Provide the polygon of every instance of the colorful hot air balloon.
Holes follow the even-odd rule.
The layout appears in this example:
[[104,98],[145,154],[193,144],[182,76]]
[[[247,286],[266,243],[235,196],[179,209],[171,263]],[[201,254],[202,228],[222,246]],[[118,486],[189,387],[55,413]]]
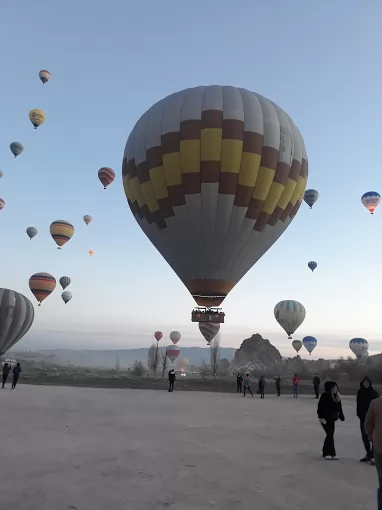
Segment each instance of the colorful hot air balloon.
[[310,207],[311,210],[313,206],[318,199],[319,197],[319,192],[313,189],[309,189],[305,191],[304,196],[304,200]]
[[64,291],[63,293],[62,291],[61,297],[63,300],[66,305],[72,298],[72,293],[69,291]]
[[131,210],[140,227],[177,274],[200,306],[219,306],[235,285],[278,239],[297,213],[303,197],[308,175],[307,154],[302,136],[289,116],[275,104],[262,96],[246,90],[228,86],[202,86],[174,93],[155,104],[138,120],[126,143],[122,169],[124,189]]
[[29,113],[29,118],[35,129],[36,129],[45,122],[46,118],[45,114],[42,110],[36,109],[32,109]]
[[201,333],[207,342],[209,346],[211,342],[219,332],[220,328],[220,323],[204,322],[200,322],[199,325],[199,329]]
[[357,359],[359,359],[363,358],[368,351],[369,346],[368,341],[362,338],[354,338],[349,342],[349,346],[353,353],[356,355]]
[[178,357],[180,353],[180,348],[177,346],[172,344],[168,346],[166,350],[167,355],[171,362],[175,362],[173,361]]
[[67,276],[62,276],[59,280],[59,282],[63,290],[64,290],[70,285],[71,281],[71,279]]
[[39,307],[43,300],[47,298],[54,290],[56,286],[56,282],[55,278],[51,275],[47,273],[36,273],[30,277],[29,282],[29,286],[31,291],[39,303]]
[[113,182],[115,178],[115,171],[108,167],[102,167],[98,172],[98,177],[105,189]]
[[30,239],[31,241],[38,233],[38,232],[37,228],[31,226],[26,229],[26,232],[28,236]]
[[311,356],[311,354],[317,345],[317,340],[315,337],[309,336],[307,336],[303,338],[303,342],[302,340],[304,346],[309,353]]
[[12,142],[10,145],[10,149],[13,154],[15,158],[19,155],[24,151],[24,146],[19,142]]
[[55,220],[50,226],[50,233],[53,239],[56,243],[58,245],[58,249],[62,249],[60,248],[71,239],[74,233],[74,229],[73,225],[69,222],[65,220]]
[[10,349],[28,332],[34,321],[34,308],[30,300],[23,295],[10,289],[0,288],[0,357]]
[[155,339],[159,342],[163,336],[163,333],[160,331],[156,331],[154,334]]
[[4,210],[5,204],[5,203],[4,199],[0,198],[0,212],[3,208]]
[[310,261],[308,264],[308,266],[311,270],[313,272],[317,267],[317,262],[313,261]]
[[95,252],[94,251],[90,249],[88,252],[90,256],[93,256]]
[[381,197],[379,193],[374,191],[370,191],[361,196],[361,200],[362,204],[368,209],[371,214],[373,214],[375,209],[376,209],[379,204],[381,200]]
[[51,78],[51,73],[49,71],[45,70],[41,70],[39,73],[39,77],[43,84],[47,83]]
[[92,221],[92,217],[89,215],[85,215],[83,218],[84,221],[86,225],[89,225]]
[[173,343],[173,344],[177,344],[181,338],[181,333],[178,331],[172,331],[170,334],[170,338]]
[[285,300],[280,302],[275,306],[274,311],[274,315],[277,321],[280,325],[286,332],[288,334],[288,338],[291,339],[292,337],[291,335],[296,331],[303,322],[305,318],[306,313],[305,309],[303,305],[297,301],[291,300]]
[[293,340],[292,342],[292,346],[295,350],[298,353],[302,347],[303,345],[301,340]]

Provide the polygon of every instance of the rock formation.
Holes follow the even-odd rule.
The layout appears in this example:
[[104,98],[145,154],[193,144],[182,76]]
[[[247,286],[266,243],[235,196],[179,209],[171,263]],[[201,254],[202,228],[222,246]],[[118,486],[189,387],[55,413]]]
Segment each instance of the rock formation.
[[275,367],[281,363],[282,357],[279,351],[266,338],[265,340],[259,333],[251,335],[253,336],[243,341],[239,349],[236,350],[234,358],[231,364],[231,368],[238,370],[247,370],[251,372],[256,371],[263,371]]

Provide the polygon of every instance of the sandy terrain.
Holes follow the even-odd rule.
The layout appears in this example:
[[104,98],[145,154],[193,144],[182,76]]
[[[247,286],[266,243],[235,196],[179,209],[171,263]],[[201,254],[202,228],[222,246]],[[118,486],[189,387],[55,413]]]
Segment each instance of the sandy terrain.
[[2,437],[0,470],[1,508],[13,508],[19,510],[147,510],[166,509],[179,510],[232,509],[276,510],[280,509],[307,510],[374,510],[376,506],[376,473],[374,467],[361,465],[358,460],[363,453],[354,406],[354,398],[344,398],[344,409],[347,420],[337,428],[337,452],[340,457],[339,462],[325,461],[320,456],[323,434],[316,420],[314,399],[306,397],[295,400],[288,395],[278,399],[273,395],[263,400],[224,394],[137,390],[102,389],[21,385],[16,391],[0,391]]

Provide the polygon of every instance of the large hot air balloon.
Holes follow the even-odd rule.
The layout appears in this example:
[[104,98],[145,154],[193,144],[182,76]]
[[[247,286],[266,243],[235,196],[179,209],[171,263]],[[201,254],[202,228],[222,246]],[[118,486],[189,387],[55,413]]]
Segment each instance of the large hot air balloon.
[[71,281],[71,279],[67,276],[62,276],[61,278],[60,276],[59,282],[63,290],[64,290],[70,285]]
[[64,291],[63,293],[62,291],[61,297],[63,300],[66,305],[72,298],[72,293],[69,291]]
[[199,305],[208,307],[219,306],[235,285],[275,242],[285,230],[298,211],[304,194],[308,172],[307,154],[302,136],[289,116],[275,104],[257,93],[229,86],[201,86],[172,94],[154,105],[138,120],[126,143],[122,169],[124,189],[131,210],[140,227],[177,274]]
[[45,70],[41,70],[39,73],[39,77],[43,84],[47,83],[51,78],[51,73],[49,71]]
[[34,295],[38,302],[40,307],[43,300],[47,298],[54,290],[56,286],[56,279],[51,275],[47,273],[36,273],[30,277],[29,282],[29,286],[31,291]]
[[301,340],[293,340],[292,342],[292,346],[295,350],[298,353],[302,347],[303,345]]
[[309,189],[305,191],[304,196],[304,200],[310,207],[311,210],[313,206],[318,199],[319,197],[319,192],[313,189]]
[[92,217],[89,215],[85,215],[83,218],[84,221],[86,225],[89,225],[92,221]]
[[53,239],[56,243],[58,245],[58,249],[62,249],[60,248],[71,239],[74,233],[74,229],[73,225],[69,222],[65,220],[55,220],[50,226],[50,233]]
[[13,154],[15,157],[15,158],[19,155],[24,151],[24,146],[19,142],[12,142],[10,145],[10,149]]
[[376,208],[379,204],[381,200],[381,197],[379,193],[374,191],[370,191],[361,196],[361,200],[362,204],[368,209],[371,214],[373,214]]
[[38,232],[37,228],[31,226],[26,229],[26,232],[28,236],[30,239],[31,241],[38,233]]
[[292,337],[291,335],[296,331],[303,322],[305,318],[306,313],[305,309],[303,305],[297,301],[291,300],[285,300],[280,302],[275,306],[274,311],[274,315],[277,321],[280,325],[286,332],[288,334],[288,338],[291,339]]
[[311,356],[311,354],[317,345],[317,340],[315,337],[309,336],[307,336],[303,338],[303,342],[302,340],[304,346],[309,353]]
[[115,173],[113,169],[106,167],[102,167],[98,172],[98,177],[105,189],[114,181],[115,177]]
[[308,262],[308,266],[311,270],[313,272],[317,267],[317,262],[313,261],[309,261],[311,262]]
[[154,334],[155,339],[159,342],[163,336],[163,333],[160,331],[156,331]]
[[362,338],[354,338],[349,342],[349,346],[353,353],[356,355],[357,359],[360,359],[365,356],[365,355],[368,351],[369,346],[368,341]]
[[23,295],[10,289],[0,288],[0,357],[19,341],[29,330],[34,320],[34,308],[30,300]]
[[32,109],[29,113],[29,118],[31,122],[35,129],[36,129],[45,122],[46,118],[45,114],[42,110],[36,109]]
[[209,346],[211,342],[219,332],[220,328],[220,323],[204,322],[200,322],[199,325],[199,329],[201,333],[207,342]]
[[3,208],[4,210],[5,204],[5,203],[4,199],[0,198],[0,212]]
[[173,343],[173,344],[177,344],[181,338],[181,333],[178,331],[172,331],[170,334],[170,338]]
[[170,346],[169,344],[166,350],[167,355],[171,362],[175,362],[173,361],[178,357],[180,353],[180,349],[178,346],[171,344]]
[[93,256],[95,252],[94,251],[90,249],[88,252],[89,254],[89,256]]

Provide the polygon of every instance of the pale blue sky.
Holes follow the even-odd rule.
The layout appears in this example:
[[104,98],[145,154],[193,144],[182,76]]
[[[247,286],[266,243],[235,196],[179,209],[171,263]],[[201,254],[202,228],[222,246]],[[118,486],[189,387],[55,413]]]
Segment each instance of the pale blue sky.
[[[318,189],[321,197],[311,212],[304,203],[292,225],[229,295],[224,304],[226,323],[222,329],[222,344],[238,346],[247,333],[258,332],[269,338],[285,356],[292,353],[289,342],[273,318],[273,306],[282,299],[296,299],[304,303],[308,316],[294,337],[313,335],[320,340],[316,355],[348,354],[348,340],[356,335],[369,339],[372,352],[382,349],[381,289],[382,208],[371,217],[361,205],[360,196],[368,190],[382,191],[380,147],[382,109],[380,60],[382,5],[379,1],[326,0],[318,2],[296,1],[164,1],[126,2],[122,0],[96,1],[5,0],[0,19],[0,46],[2,50],[0,169],[5,173],[0,183],[0,194],[7,206],[0,214],[1,242],[0,259],[1,285],[24,293],[35,302],[27,284],[31,273],[43,271],[72,277],[74,298],[65,307],[58,288],[36,311],[35,327],[21,345],[117,347],[147,345],[154,329],[182,331],[184,345],[205,345],[195,325],[190,323],[190,312],[194,304],[190,295],[138,227],[128,208],[121,183],[121,165],[125,142],[136,120],[152,103],[179,89],[202,84],[232,84],[264,94],[288,112],[301,131],[307,145],[310,170],[308,186]],[[76,226],[76,234],[60,253],[49,236],[49,224],[55,219],[67,219]],[[116,181],[105,192],[96,177],[100,166],[110,166],[116,170]],[[36,133],[28,120],[29,109],[40,108],[46,112],[47,121]],[[26,151],[15,160],[8,149],[11,141],[22,141]],[[42,86],[37,75],[42,67],[51,71],[52,81]],[[30,243],[24,231],[30,225],[36,226],[41,234]],[[312,258],[320,264],[313,275],[306,265]],[[93,224],[86,228],[82,221],[83,214],[93,215]],[[92,259],[87,256],[89,247],[97,253]]]

